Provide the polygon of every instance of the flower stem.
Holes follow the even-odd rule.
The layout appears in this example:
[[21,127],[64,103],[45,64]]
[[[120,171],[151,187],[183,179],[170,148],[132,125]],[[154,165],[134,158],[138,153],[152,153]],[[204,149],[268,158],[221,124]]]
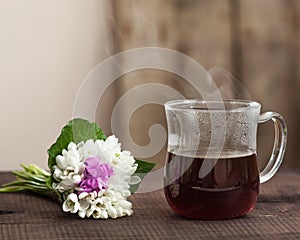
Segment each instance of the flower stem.
[[0,188],[0,193],[9,193],[29,191],[42,195],[51,197],[57,199],[61,201],[61,197],[59,193],[52,188],[48,183],[51,176],[52,175],[48,172],[33,164],[26,165],[22,164],[21,165],[24,171],[15,171],[12,173],[16,176],[16,180],[8,183],[3,184]]

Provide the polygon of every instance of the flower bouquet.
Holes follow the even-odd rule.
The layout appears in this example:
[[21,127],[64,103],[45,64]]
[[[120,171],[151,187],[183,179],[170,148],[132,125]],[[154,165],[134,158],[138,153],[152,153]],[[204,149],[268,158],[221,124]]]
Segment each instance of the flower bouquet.
[[130,152],[121,150],[121,145],[115,136],[106,136],[98,125],[83,119],[73,119],[63,129],[56,142],[52,145],[48,151],[48,164],[50,172],[46,171],[35,165],[31,164],[27,165],[21,164],[23,171],[17,171],[13,172],[16,176],[17,180],[5,184],[0,188],[0,192],[13,192],[30,191],[39,194],[49,196],[58,200],[62,203],[62,209],[66,212],[76,213],[82,218],[87,218],[91,217],[99,219],[115,218],[133,214],[132,205],[128,198],[137,190],[138,186],[142,179],[156,164],[135,159]]

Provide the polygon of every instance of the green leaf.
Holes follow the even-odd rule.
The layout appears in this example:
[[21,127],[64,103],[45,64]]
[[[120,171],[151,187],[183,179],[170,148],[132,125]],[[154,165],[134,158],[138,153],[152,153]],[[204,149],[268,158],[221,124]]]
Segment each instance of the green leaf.
[[[137,159],[135,159],[135,160],[138,165],[136,172],[135,171],[134,176],[138,176],[142,179],[155,167],[156,163],[142,161]],[[138,188],[140,183],[137,183],[139,184],[131,185],[130,189],[131,193],[134,193]]]
[[82,141],[86,141],[90,139],[97,140],[95,139],[105,140],[106,136],[102,130],[96,123],[92,123],[88,121],[83,119],[78,118],[70,121],[67,124],[62,130],[60,135],[54,144],[50,148],[48,151],[48,166],[52,172],[53,167],[56,163],[55,159],[57,155],[61,154],[63,149],[66,149],[69,143],[73,142],[76,144]]
[[147,174],[149,172],[155,167],[156,163],[142,161],[137,159],[135,159],[135,160],[138,165],[138,169],[137,167],[136,173]]

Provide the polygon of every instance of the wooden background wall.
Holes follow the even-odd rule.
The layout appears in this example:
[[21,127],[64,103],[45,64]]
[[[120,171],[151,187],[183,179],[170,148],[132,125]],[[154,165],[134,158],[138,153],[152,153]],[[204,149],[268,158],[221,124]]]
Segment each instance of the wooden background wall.
[[[300,1],[293,0],[164,0],[113,0],[111,8],[111,14],[112,23],[111,28],[114,45],[114,53],[139,47],[154,46],[174,49],[188,55],[196,60],[207,69],[216,66],[223,67],[235,76],[244,85],[251,95],[252,99],[260,102],[263,106],[263,111],[270,110],[278,111],[285,116],[289,130],[287,154],[284,163],[288,166],[300,166],[300,161],[297,156],[299,147],[297,138],[300,133],[300,128],[298,121],[300,114]],[[153,70],[146,70],[128,74],[117,82],[113,92],[115,101],[133,86],[150,82],[159,82],[175,86],[188,97],[192,97],[196,94],[189,86],[185,86],[179,78],[171,74]],[[147,144],[147,133],[150,125],[156,123],[164,123],[164,113],[162,107],[153,106],[147,110],[143,109],[132,117],[131,131],[135,140],[140,144]],[[272,124],[265,124],[259,127],[258,153],[261,160],[268,158],[272,148],[273,134]],[[163,164],[165,151],[162,151],[151,159]]]

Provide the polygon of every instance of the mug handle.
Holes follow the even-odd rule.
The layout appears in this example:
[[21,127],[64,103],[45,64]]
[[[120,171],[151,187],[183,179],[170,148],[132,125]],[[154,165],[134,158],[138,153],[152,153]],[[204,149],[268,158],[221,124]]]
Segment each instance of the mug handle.
[[284,119],[283,116],[278,113],[274,112],[266,112],[261,114],[259,119],[259,123],[263,123],[267,121],[272,120],[274,124],[275,128],[275,139],[273,147],[272,154],[266,166],[260,174],[260,183],[263,183],[271,179],[278,170],[283,160],[284,154],[286,149],[287,139],[287,127]]

